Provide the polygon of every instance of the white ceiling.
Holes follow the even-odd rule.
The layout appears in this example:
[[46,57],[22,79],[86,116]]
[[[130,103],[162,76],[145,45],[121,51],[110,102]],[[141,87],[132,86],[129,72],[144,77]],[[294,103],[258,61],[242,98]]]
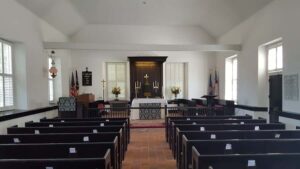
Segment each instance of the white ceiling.
[[211,35],[215,37],[219,37],[249,17],[267,4],[273,0],[17,0],[17,1],[43,19],[67,35],[72,35],[88,24],[124,25],[182,25],[186,26],[193,25],[199,26],[207,31]]

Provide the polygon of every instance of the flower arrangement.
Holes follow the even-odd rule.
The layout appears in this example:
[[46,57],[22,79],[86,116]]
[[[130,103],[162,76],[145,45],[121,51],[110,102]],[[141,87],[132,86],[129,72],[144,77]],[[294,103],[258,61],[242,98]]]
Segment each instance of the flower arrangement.
[[119,87],[114,87],[112,90],[112,94],[116,95],[115,96],[115,100],[118,100],[118,96],[121,92],[121,88]]
[[173,93],[175,97],[175,99],[177,99],[177,95],[179,94],[181,90],[180,87],[177,87],[175,86],[171,88],[172,95]]
[[172,94],[176,95],[180,93],[181,89],[180,91],[180,87],[177,87],[175,86],[171,88],[171,90]]
[[112,90],[112,94],[118,95],[122,92],[121,91],[120,87],[114,87]]

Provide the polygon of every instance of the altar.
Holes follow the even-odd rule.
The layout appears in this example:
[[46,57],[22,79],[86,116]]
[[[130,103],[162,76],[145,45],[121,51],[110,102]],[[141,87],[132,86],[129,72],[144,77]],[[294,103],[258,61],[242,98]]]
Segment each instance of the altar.
[[[136,98],[132,100],[132,102],[131,107],[135,108],[144,107],[149,109],[131,109],[131,114],[130,119],[134,120],[137,119],[160,119],[164,119],[165,117],[165,111],[163,107],[166,105],[167,105],[167,100],[158,98]],[[160,107],[162,107],[161,109],[157,109]],[[154,109],[151,109],[152,108]]]

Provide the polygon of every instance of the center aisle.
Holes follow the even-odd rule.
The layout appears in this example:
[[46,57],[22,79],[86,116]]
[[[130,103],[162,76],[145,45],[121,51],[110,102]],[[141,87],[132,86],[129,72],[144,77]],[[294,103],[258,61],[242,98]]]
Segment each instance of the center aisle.
[[153,128],[147,129],[131,129],[131,142],[128,147],[128,151],[126,153],[125,159],[123,163],[123,169],[176,169],[176,161],[173,159],[171,151],[168,146],[165,140],[165,130],[162,128],[157,129]]

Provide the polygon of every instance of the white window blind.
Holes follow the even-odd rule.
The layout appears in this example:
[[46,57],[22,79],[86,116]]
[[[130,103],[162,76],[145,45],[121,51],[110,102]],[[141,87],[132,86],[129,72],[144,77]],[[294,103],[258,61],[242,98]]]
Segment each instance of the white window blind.
[[234,57],[227,58],[226,61],[226,72],[225,97],[226,100],[234,100],[236,103],[237,101],[237,92],[238,74],[238,63],[237,56],[232,56]]
[[[52,78],[50,73],[48,73],[48,84],[49,100],[50,102],[54,102],[54,79]],[[52,66],[52,59],[50,58],[48,58],[48,71]]]
[[112,89],[115,87],[120,87],[121,91],[121,92],[118,97],[121,99],[126,99],[127,86],[126,81],[126,63],[124,62],[110,62],[106,63],[107,81],[107,85],[108,99],[114,99],[116,95],[112,94]]
[[271,45],[267,47],[268,63],[268,71],[271,72],[277,72],[282,70],[283,66],[283,48],[282,43],[277,43],[272,45]]
[[178,87],[182,90],[181,91],[177,96],[177,98],[184,98],[185,94],[185,70],[186,64],[184,63],[166,63],[166,68],[165,66],[166,72],[165,76],[166,80],[165,89],[165,94],[167,99],[174,99],[175,97],[173,93],[172,95],[171,88],[174,87]]
[[9,110],[14,108],[14,85],[13,71],[12,44],[2,40],[0,40],[0,110]]

